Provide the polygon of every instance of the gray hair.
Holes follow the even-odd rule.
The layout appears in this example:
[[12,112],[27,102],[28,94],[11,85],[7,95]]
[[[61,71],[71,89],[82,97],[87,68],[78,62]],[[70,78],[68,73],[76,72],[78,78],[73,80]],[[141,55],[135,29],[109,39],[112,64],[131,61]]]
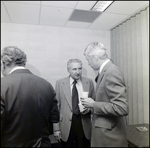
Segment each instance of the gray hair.
[[85,49],[84,54],[86,57],[90,57],[94,55],[98,56],[100,59],[104,59],[108,58],[108,56],[106,52],[106,49],[102,43],[98,42],[91,42]]
[[26,64],[27,59],[26,55],[22,50],[15,46],[8,46],[6,47],[2,50],[1,57],[2,62],[6,64],[8,66],[9,66],[13,63],[16,65],[21,66],[25,66]]
[[78,59],[70,59],[67,63],[67,70],[69,70],[69,67],[71,63],[80,63],[82,67],[82,61]]

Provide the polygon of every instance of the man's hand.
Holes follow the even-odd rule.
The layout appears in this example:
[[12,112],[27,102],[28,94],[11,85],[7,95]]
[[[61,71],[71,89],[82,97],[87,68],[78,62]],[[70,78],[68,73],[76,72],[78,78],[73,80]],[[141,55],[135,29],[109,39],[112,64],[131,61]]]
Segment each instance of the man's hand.
[[80,98],[83,106],[87,108],[93,108],[93,104],[96,102],[91,98]]
[[84,115],[85,114],[89,113],[91,110],[90,108],[84,108],[86,109],[82,112],[80,113]]
[[61,132],[59,131],[54,131],[54,136],[56,140],[60,142],[61,140]]

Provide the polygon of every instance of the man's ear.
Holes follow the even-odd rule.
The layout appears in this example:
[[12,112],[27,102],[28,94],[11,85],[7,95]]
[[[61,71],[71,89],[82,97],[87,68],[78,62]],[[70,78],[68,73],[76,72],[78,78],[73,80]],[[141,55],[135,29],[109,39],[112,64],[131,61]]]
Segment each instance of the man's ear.
[[1,71],[5,70],[5,63],[1,61]]

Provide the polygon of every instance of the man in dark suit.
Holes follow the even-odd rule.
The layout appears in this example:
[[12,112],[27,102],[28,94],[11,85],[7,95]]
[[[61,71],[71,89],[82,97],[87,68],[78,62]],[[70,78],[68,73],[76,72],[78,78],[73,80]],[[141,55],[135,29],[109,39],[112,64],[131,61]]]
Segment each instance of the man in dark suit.
[[[74,94],[73,90],[74,86],[74,82],[76,81],[76,85],[79,104],[80,104],[80,97],[82,92],[89,92],[88,96],[92,98],[94,97],[94,85],[91,79],[87,78],[81,76],[82,72],[82,62],[78,59],[70,59],[67,64],[67,69],[70,75],[68,77],[57,80],[55,89],[56,93],[56,97],[58,100],[58,106],[60,113],[60,119],[59,123],[54,125],[54,135],[56,139],[62,142],[62,146],[65,147],[90,147],[91,129],[91,110],[86,108],[82,111],[79,110],[78,105],[78,104],[72,102],[75,98],[73,94]],[[76,109],[78,110],[73,109],[75,104],[76,104]]]
[[54,90],[51,84],[47,81],[33,74],[27,69],[25,69],[26,61],[26,55],[23,51],[18,48],[13,46],[9,46],[4,48],[1,55],[2,73],[5,76],[1,78],[1,146],[4,147],[51,147],[50,141],[48,137],[50,133],[50,123],[57,123],[59,120],[59,111],[57,105],[57,101],[55,97],[56,95]]
[[106,51],[106,49],[103,44],[102,44],[98,42],[91,42],[86,48],[84,52],[86,59],[91,67],[99,73],[97,79],[96,77],[97,82],[96,89],[96,96],[95,100],[94,100],[90,98],[82,99],[82,102],[85,107],[92,108],[93,112],[92,128],[91,147],[127,147],[126,131],[126,127],[125,116],[128,115],[128,108],[127,97],[126,88],[123,76],[121,72],[117,66],[115,66],[107,56]]

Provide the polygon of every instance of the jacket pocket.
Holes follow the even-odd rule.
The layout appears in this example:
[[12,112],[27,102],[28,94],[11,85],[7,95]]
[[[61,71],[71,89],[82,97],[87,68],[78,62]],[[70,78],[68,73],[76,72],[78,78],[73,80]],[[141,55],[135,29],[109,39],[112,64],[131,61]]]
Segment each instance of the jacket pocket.
[[99,127],[108,129],[112,129],[112,127],[116,124],[116,120],[111,119],[113,118],[107,117],[99,117],[95,119],[95,127]]

